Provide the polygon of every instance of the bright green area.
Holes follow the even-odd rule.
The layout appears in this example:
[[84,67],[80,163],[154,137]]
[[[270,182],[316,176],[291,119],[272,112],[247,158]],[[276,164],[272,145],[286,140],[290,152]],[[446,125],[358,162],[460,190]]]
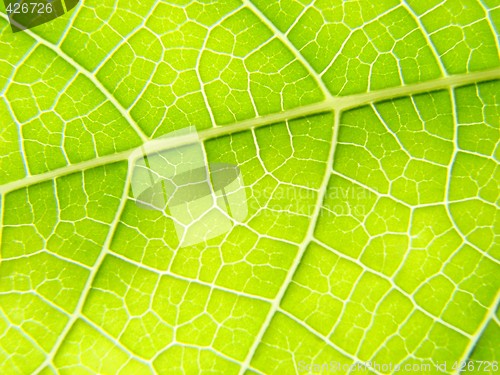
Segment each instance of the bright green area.
[[[400,87],[499,67],[500,9],[494,0],[397,1],[287,0],[220,1],[86,0],[66,15],[27,32],[12,34],[0,3],[0,374],[241,374],[349,373],[348,366],[358,361],[415,366],[413,373],[438,373],[435,364],[448,363],[447,374],[456,360],[498,361],[500,342],[498,299],[500,287],[500,111],[498,74],[489,73],[491,81],[452,88],[444,84],[432,92],[399,95]],[[192,218],[206,233],[203,242],[185,244],[176,211],[170,205],[164,210],[138,204],[131,184],[139,166],[125,153],[137,150],[145,141],[189,126],[202,131],[217,127],[221,136],[199,142],[203,163],[237,165],[239,174],[224,198],[198,204],[218,209],[217,223],[227,231],[212,236],[209,215]],[[354,96],[348,109],[340,113],[309,109],[326,98],[384,90],[395,89],[384,100],[358,106]],[[294,110],[294,119],[264,120],[259,117]],[[180,152],[175,138],[164,147]],[[369,368],[355,373],[390,373]],[[243,121],[244,129],[231,131]],[[235,198],[240,204],[226,208]],[[492,367],[480,373],[499,372]]]

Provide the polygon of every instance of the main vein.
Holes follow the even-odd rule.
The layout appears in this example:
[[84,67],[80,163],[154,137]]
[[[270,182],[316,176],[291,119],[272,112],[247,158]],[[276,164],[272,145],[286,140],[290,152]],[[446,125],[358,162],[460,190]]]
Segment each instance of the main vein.
[[[323,101],[304,106],[245,120],[229,125],[211,128],[199,132],[198,137],[200,141],[216,138],[271,124],[331,111],[341,112],[350,109],[372,103],[417,94],[493,80],[500,79],[500,67],[478,72],[449,76],[426,82],[384,89],[378,91],[358,94],[342,97],[331,97]],[[77,163],[37,175],[32,175],[0,186],[0,194],[5,194],[20,188],[80,171],[128,159],[137,151],[145,147],[151,151],[171,149],[192,142],[192,137],[179,136],[149,141],[137,148],[114,154],[107,155],[90,160]]]

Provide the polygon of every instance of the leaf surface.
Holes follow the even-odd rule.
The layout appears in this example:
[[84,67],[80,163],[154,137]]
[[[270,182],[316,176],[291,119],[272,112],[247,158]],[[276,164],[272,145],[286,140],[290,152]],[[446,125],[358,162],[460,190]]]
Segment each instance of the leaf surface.
[[[463,361],[499,361],[500,111],[499,5],[494,0],[396,1],[257,0],[189,1],[87,1],[53,22],[12,35],[3,7],[0,16],[0,374],[137,374],[212,373],[237,374],[348,373],[352,364],[363,363],[365,373],[389,373],[388,364],[423,373],[456,373]],[[172,209],[146,209],[133,192],[138,155],[154,154],[175,166],[167,157],[195,144],[209,173],[210,165],[236,166],[243,185],[224,190],[224,197],[208,203],[218,212],[205,208],[194,229],[205,236],[203,242],[186,244],[179,217]],[[233,200],[243,191],[245,215],[230,212]],[[167,134],[189,127],[197,129],[197,140]],[[232,225],[222,234],[213,234],[224,219]]]

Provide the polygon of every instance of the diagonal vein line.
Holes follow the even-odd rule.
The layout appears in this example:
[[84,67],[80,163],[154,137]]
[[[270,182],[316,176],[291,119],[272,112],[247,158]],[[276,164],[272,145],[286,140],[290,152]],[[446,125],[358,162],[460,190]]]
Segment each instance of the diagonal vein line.
[[303,56],[299,50],[292,44],[285,34],[282,33],[251,1],[252,0],[243,0],[243,3],[259,18],[288,49],[295,57],[306,69],[308,72],[314,79],[320,88],[325,98],[331,97],[331,94],[324,82],[311,65]]
[[44,362],[43,361],[35,372],[36,373],[52,363],[53,364],[54,359],[59,351],[67,336],[77,320],[82,316],[83,309],[89,293],[92,287],[93,283],[104,260],[109,252],[108,250],[114,235],[116,227],[118,224],[122,213],[126,204],[129,187],[129,183],[133,165],[129,164],[127,170],[124,182],[124,186],[119,206],[117,209],[115,216],[109,227],[109,230],[100,254],[92,268],[92,269],[82,290],[80,298],[74,312],[71,314],[71,318],[65,326],[63,330],[59,335],[56,342],[49,353],[48,353]]
[[[316,80],[328,99],[315,104],[248,120],[225,127],[209,129],[200,133],[200,139],[204,140],[286,120],[334,110],[335,114],[334,131],[325,173],[318,195],[318,201],[305,238],[271,308],[242,365],[241,374],[251,367],[251,362],[260,343],[274,316],[281,311],[280,304],[293,277],[301,262],[302,257],[313,236],[330,177],[329,168],[333,163],[337,142],[336,142],[342,111],[378,101],[407,95],[453,87],[500,78],[500,67],[491,70],[448,77],[418,84],[392,88],[375,92],[336,98],[331,97],[324,83],[311,66],[280,31],[248,0],[243,1],[263,21],[295,56]],[[0,194],[4,194],[23,186],[88,168],[130,158],[135,150],[129,150],[124,152],[106,156],[17,181],[13,183],[0,186]],[[134,129],[144,142],[148,141],[147,137],[127,112],[108,90],[99,82],[95,76],[58,48],[30,30],[25,32],[40,44],[52,50],[89,79],[115,107]],[[86,298],[91,287],[93,279],[106,255],[118,221],[126,200],[128,182],[126,182],[121,202],[109,231],[104,247],[82,293]],[[500,299],[499,292],[463,354],[463,360],[468,359],[488,324],[495,316],[495,309]],[[74,323],[79,318],[86,299],[82,297],[71,320],[66,326],[52,352],[42,366],[50,364]],[[173,138],[168,142],[152,142],[161,148],[176,147],[186,141],[181,138]],[[1,243],[1,224],[0,226],[0,245]],[[3,209],[0,213],[3,218]]]
[[232,289],[216,284],[215,281],[211,283],[201,280],[194,278],[187,277],[173,272],[168,270],[159,270],[146,264],[141,263],[133,260],[111,250],[109,252],[110,256],[114,257],[126,263],[135,267],[143,269],[160,276],[167,276],[174,279],[183,281],[191,284],[195,284],[220,291],[223,291],[235,295],[249,299],[261,301],[268,304],[271,300],[268,298],[257,295],[244,292]]
[[[462,363],[469,360],[474,351],[476,345],[479,341],[487,327],[490,321],[492,321],[495,317],[497,308],[500,306],[500,289],[496,295],[488,311],[485,315],[484,318],[473,335],[469,341],[468,345],[464,351],[463,356],[456,362]],[[457,374],[461,373],[458,370]]]
[[[93,83],[98,90],[103,94],[108,101],[112,103],[115,108],[119,111],[122,116],[135,131],[144,143],[149,139],[138,125],[122,105],[118,101],[103,85],[92,73],[87,70],[71,57],[64,52],[59,48],[37,34],[27,28],[24,32],[36,41],[38,45],[42,45],[55,53],[69,64]],[[9,20],[6,14],[0,12],[0,17],[7,21]]]
[[371,370],[371,372],[377,375],[383,375],[375,368],[374,368],[357,357],[349,353],[334,343],[325,336],[296,317],[292,314],[285,310],[280,308],[278,311],[300,326],[308,331],[309,333],[323,341],[329,347],[343,355],[345,357],[350,359],[353,363],[357,363],[361,364],[367,369]]
[[409,14],[413,19],[426,40],[427,44],[430,49],[442,76],[446,75],[446,69],[442,61],[441,61],[439,52],[436,47],[427,30],[422,22],[420,18],[415,12],[412,6],[405,1],[403,1],[401,5]]
[[[357,94],[344,97],[335,97],[316,103],[242,121],[229,125],[212,128],[200,131],[197,136],[202,141],[232,134],[284,121],[316,114],[333,111],[340,112],[357,107],[376,102],[393,99],[400,97],[444,89],[500,79],[500,68],[483,71],[450,76],[426,82],[385,89],[380,91]],[[26,177],[0,186],[0,194],[4,194],[19,188],[76,172],[114,162],[126,160],[137,150],[131,149],[126,151],[97,158],[83,162],[74,164],[45,173]],[[154,151],[155,147],[161,150],[177,147],[192,141],[187,137],[172,137],[165,140],[160,139],[149,141],[136,149],[139,150],[147,145],[149,150]]]
[[495,41],[495,48],[500,55],[500,30],[499,25],[497,25],[492,14],[496,10],[500,10],[500,5],[494,6],[489,7],[486,0],[479,0],[480,3],[485,13],[485,19],[487,19],[488,27],[490,28],[493,37]]
[[275,299],[272,304],[264,322],[253,343],[244,361],[240,370],[240,375],[242,375],[249,367],[257,349],[262,340],[265,333],[269,327],[272,320],[279,309],[282,300],[294,275],[300,264],[303,256],[308,245],[312,240],[316,226],[316,223],[321,211],[328,187],[330,176],[329,170],[333,164],[333,160],[337,143],[337,139],[340,122],[340,112],[336,112],[333,127],[333,132],[328,159],[327,160],[325,173],[318,192],[318,197],[312,217],[305,237],[301,244],[293,262],[281,287]]

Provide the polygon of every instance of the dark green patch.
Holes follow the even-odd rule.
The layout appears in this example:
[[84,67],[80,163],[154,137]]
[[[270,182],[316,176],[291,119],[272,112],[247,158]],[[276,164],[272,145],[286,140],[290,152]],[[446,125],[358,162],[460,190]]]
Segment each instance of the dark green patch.
[[35,27],[53,20],[63,15],[68,11],[76,6],[79,0],[65,0],[65,4],[63,4],[62,0],[4,0],[6,9],[13,32],[17,32]]

